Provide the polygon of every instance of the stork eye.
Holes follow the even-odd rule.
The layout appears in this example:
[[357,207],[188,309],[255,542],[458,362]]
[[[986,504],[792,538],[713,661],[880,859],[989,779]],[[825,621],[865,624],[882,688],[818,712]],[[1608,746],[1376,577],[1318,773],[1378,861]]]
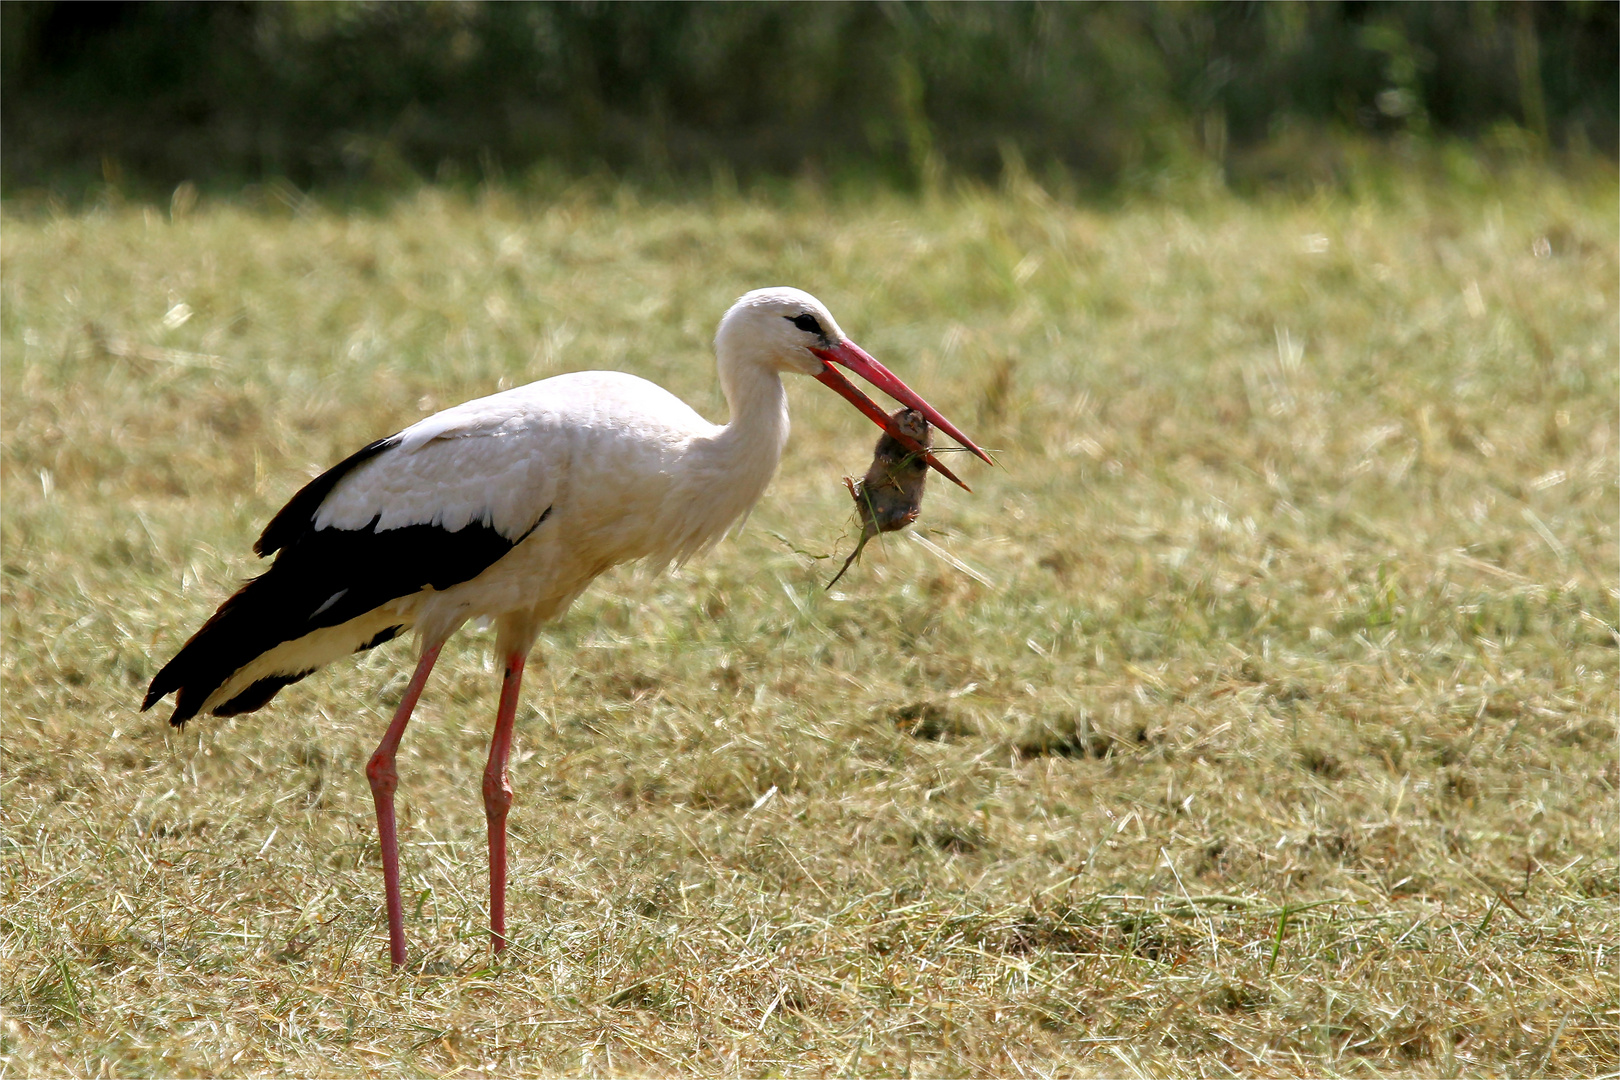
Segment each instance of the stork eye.
[[825,336],[821,326],[816,318],[812,314],[806,313],[791,317],[784,316],[797,328],[805,332],[814,334],[821,338]]

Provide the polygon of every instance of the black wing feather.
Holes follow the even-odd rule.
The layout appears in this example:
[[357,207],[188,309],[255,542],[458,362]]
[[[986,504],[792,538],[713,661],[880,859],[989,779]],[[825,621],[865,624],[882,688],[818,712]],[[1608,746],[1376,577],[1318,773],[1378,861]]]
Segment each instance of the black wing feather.
[[311,527],[319,507],[340,480],[366,461],[399,444],[402,435],[397,433],[367,445],[323,473],[297,492],[267,525],[254,545],[254,553],[264,558],[292,544]]
[[[171,692],[177,692],[172,724],[179,725],[197,714],[205,700],[236,672],[272,648],[317,630],[342,624],[393,600],[428,588],[443,590],[476,577],[528,536],[552,512],[549,507],[529,530],[515,540],[507,538],[490,525],[475,521],[454,532],[428,523],[378,530],[379,516],[360,529],[314,528],[314,520],[322,502],[346,473],[398,443],[398,435],[371,444],[305,485],[269,523],[254,548],[261,556],[279,552],[269,571],[249,581],[222,605],[153,680],[142,706],[143,711]],[[262,707],[283,687],[307,675],[308,671],[266,676],[211,711],[218,715],[233,715]],[[389,640],[404,628],[392,626],[359,646],[358,652]]]

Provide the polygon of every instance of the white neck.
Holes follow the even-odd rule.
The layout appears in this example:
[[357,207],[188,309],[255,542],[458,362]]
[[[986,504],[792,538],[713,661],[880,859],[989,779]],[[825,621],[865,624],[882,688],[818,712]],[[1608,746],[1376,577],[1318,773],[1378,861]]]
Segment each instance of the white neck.
[[772,479],[789,434],[786,394],[779,373],[767,365],[733,356],[723,346],[717,350],[720,383],[730,409],[730,422],[709,436],[693,440],[681,464],[681,482],[675,495],[680,503],[680,512],[668,519],[676,534],[670,537],[679,561],[717,541],[757,503]]
[[[730,355],[731,351],[723,347],[718,350],[717,365],[720,383],[730,411],[730,420],[719,437],[719,442],[738,453],[748,455],[750,462],[764,469],[767,478],[774,472],[789,433],[789,421],[785,391],[778,372],[769,366]],[[739,475],[748,471],[740,462],[737,467]]]
[[729,503],[741,500],[738,514],[744,513],[764,492],[776,470],[790,430],[786,396],[779,373],[770,366],[731,355],[731,350],[721,347],[716,358],[719,377],[731,418],[714,440],[713,448],[718,475],[726,485],[734,487],[734,497],[719,500]]

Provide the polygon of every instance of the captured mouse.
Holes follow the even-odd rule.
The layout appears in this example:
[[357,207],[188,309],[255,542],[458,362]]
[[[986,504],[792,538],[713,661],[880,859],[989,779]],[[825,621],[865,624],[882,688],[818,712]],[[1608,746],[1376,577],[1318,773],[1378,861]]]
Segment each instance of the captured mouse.
[[[860,481],[844,480],[856,504],[862,524],[862,533],[853,552],[826,588],[831,588],[857,559],[867,542],[880,533],[898,531],[913,523],[919,516],[927,469],[924,457],[905,448],[892,436],[886,433],[877,442],[871,466]],[[899,429],[927,450],[931,448],[932,428],[922,413],[911,409],[900,409],[892,417]]]

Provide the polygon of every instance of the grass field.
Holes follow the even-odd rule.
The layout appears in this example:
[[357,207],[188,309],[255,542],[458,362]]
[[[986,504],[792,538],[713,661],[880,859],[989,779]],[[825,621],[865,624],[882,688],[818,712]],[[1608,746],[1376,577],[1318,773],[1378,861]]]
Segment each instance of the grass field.
[[[584,186],[542,203],[421,193],[375,214],[208,204],[2,219],[4,795],[0,808],[0,1069],[6,1074],[1596,1075],[1620,1070],[1620,874],[1616,863],[1617,187],[1613,175],[1508,174],[1470,193],[1413,181],[1378,198],[1073,208],[1029,186],[924,199],[649,202]],[[254,565],[248,546],[270,514],[314,471],[435,408],[564,370],[612,366],[651,377],[720,419],[708,340],[731,299],[764,284],[798,284],[825,299],[849,333],[1000,456],[999,470],[952,459],[976,493],[932,486],[916,541],[888,536],[830,594],[822,588],[856,535],[841,477],[866,468],[876,430],[808,379],[790,387],[796,428],[776,484],[740,534],[675,574],[611,573],[540,641],[514,749],[512,950],[490,962],[480,778],[498,688],[490,635],[465,632],[449,645],[401,751],[400,807],[411,970],[390,974],[370,795],[362,769],[410,670],[404,641],[334,666],[284,692],[267,712],[174,729],[135,710],[149,676]]]

